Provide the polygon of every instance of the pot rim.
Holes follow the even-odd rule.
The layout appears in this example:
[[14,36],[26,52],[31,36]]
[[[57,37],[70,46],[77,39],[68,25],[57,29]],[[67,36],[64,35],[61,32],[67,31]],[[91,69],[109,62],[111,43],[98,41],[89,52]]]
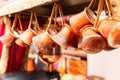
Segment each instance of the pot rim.
[[96,17],[95,13],[88,7],[87,7],[85,9],[84,8],[85,14],[89,21],[93,24],[94,24]]

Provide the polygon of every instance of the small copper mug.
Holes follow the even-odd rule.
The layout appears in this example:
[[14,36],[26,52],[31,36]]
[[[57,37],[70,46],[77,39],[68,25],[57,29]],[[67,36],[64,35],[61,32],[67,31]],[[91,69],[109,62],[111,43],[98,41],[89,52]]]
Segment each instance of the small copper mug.
[[65,49],[67,49],[68,45],[69,45],[70,41],[73,37],[74,36],[74,32],[71,27],[72,26],[67,25],[69,24],[64,24],[62,30],[61,31],[57,33],[52,36],[51,35],[52,40],[58,44],[60,46]]
[[[20,34],[19,38],[15,41],[16,43],[17,44],[23,47],[27,47],[26,46],[31,44],[32,43],[32,39],[37,33],[37,31],[35,30],[33,30],[39,28],[39,24],[37,20],[37,16],[35,12],[31,12],[31,15],[29,24],[28,29],[27,29],[22,33]],[[32,21],[33,17],[34,15],[35,21]],[[31,28],[32,27],[34,28]]]
[[25,44],[30,45],[32,41],[32,39],[37,33],[33,30],[30,28],[29,28],[21,34],[20,35],[19,37]]
[[92,23],[96,22],[95,21],[95,17],[96,17],[92,10],[87,7],[84,9],[85,10],[77,14],[70,17],[70,21],[69,21],[72,28],[75,32],[77,35],[79,31],[81,27],[82,27],[87,24]]
[[35,59],[28,58],[25,65],[25,71],[29,72],[34,71],[36,70],[36,66],[34,60]]
[[116,48],[120,47],[120,22],[115,20],[111,18],[106,18],[102,20],[98,23],[98,31],[105,37],[107,41],[110,46],[111,47]]
[[42,33],[36,36],[35,36],[32,38],[33,44],[34,45],[38,48],[39,51],[42,51],[48,47],[49,47],[49,44],[50,46],[53,42],[53,41],[49,35],[47,31],[46,31]]
[[83,37],[81,44],[79,44],[80,46],[80,48],[83,48],[81,49],[88,53],[94,54],[99,52],[103,50],[106,46],[106,42],[104,38],[95,31],[92,29],[93,25],[87,25],[85,26],[81,29],[79,35],[80,33],[80,37],[82,34],[82,39]]
[[7,46],[10,46],[14,39],[18,37],[19,36],[15,35],[10,29],[9,33],[6,34],[0,37],[0,41]]

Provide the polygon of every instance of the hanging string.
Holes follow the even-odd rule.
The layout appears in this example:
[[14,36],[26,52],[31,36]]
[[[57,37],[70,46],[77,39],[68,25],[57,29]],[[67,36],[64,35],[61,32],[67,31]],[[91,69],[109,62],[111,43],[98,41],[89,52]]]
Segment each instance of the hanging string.
[[41,31],[40,26],[39,28],[39,24],[36,13],[34,12],[35,23],[37,30],[37,31]]
[[54,31],[56,31],[56,25],[57,27],[56,22],[56,20],[58,12],[58,6],[55,2],[56,7],[55,8],[55,13],[54,20],[54,24],[53,28],[54,26]]
[[13,24],[11,28],[13,31],[15,27],[16,26],[18,14],[16,12],[13,22]]
[[91,0],[91,1],[88,6],[88,8],[93,9],[96,4],[98,1],[99,0]]
[[55,10],[56,4],[54,3],[51,14],[50,19],[48,25],[46,29],[47,31],[49,29],[54,15],[55,14]]
[[65,22],[63,18],[64,14],[63,16],[63,11],[60,3],[58,3],[59,11],[60,16],[62,23],[62,28]]
[[21,20],[20,14],[18,14],[18,19],[20,27],[21,32],[23,30]]
[[97,16],[95,20],[94,26],[95,32],[97,29],[97,23],[99,20],[100,15],[102,11],[104,4],[105,1],[103,0],[99,0],[99,2],[97,12]]
[[32,24],[32,20],[33,18],[34,12],[31,12],[31,14],[29,24],[28,28],[30,28]]
[[21,32],[23,30],[22,27],[21,18],[19,13],[16,13],[13,21],[13,24],[11,28],[13,31],[14,29],[15,28],[17,24],[17,19],[20,27]]
[[110,4],[110,0],[105,0],[106,5],[108,12],[108,16],[111,17],[112,17],[112,12]]

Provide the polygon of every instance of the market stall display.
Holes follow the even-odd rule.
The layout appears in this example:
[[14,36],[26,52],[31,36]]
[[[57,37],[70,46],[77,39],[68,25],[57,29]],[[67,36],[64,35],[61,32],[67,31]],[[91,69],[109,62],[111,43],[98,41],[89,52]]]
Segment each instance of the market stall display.
[[[24,0],[19,1],[19,0],[12,0],[0,5],[0,38],[0,64],[0,68],[4,70],[2,73],[9,72],[25,70],[29,72],[33,72],[37,70],[35,66],[38,65],[33,61],[35,60],[25,56],[30,54],[28,50],[31,45],[34,45],[35,52],[37,52],[37,56],[42,58],[44,63],[44,61],[46,61],[51,64],[54,64],[55,67],[59,64],[63,62],[65,66],[63,67],[56,68],[57,70],[55,73],[53,68],[47,74],[59,74],[62,76],[68,73],[72,80],[73,76],[73,75],[77,77],[81,75],[85,77],[86,77],[87,72],[86,68],[87,64],[87,54],[96,54],[100,52],[105,50],[107,51],[115,49],[120,47],[120,41],[119,36],[120,32],[119,25],[119,21],[115,19],[113,15],[112,14],[111,5],[109,0],[100,0],[96,1],[96,0],[87,1],[85,6],[79,10],[78,11],[79,7],[75,10],[74,9],[74,2],[73,4],[71,0],[71,4],[63,5],[66,4],[64,0],[35,0],[37,1],[28,0],[24,1]],[[12,25],[8,32],[13,33],[11,39],[7,39],[9,38],[11,34],[6,35],[6,26],[7,26],[3,20],[4,19],[2,18],[6,16],[12,21]],[[30,63],[28,62],[33,63],[33,67],[26,65],[25,69],[23,69],[24,64]],[[67,59],[67,68],[66,70],[66,65],[65,61],[64,61],[60,62],[61,57],[65,60]],[[72,5],[72,7],[73,11],[68,11],[70,10],[66,6],[70,6],[68,5]],[[59,49],[56,54],[56,48],[59,44]],[[73,14],[69,15],[68,14],[71,12],[75,12]],[[69,52],[59,52],[65,50]],[[41,13],[43,12],[47,13],[44,15]],[[7,9],[9,10],[4,10],[8,7],[11,7]],[[103,11],[104,15],[100,15]],[[43,19],[43,23],[38,20],[42,20]],[[1,65],[5,62],[5,66]],[[16,4],[18,7],[12,5]],[[65,17],[66,15],[70,16],[69,17]],[[44,10],[42,12],[42,9],[46,9]],[[44,25],[40,26],[38,26],[42,24]],[[78,51],[80,53],[75,53]],[[2,55],[4,54],[2,53],[8,53],[6,54]],[[81,3],[84,4],[84,1]],[[88,2],[90,2],[89,4],[88,6]],[[28,69],[31,68],[32,70]],[[73,52],[70,51],[73,50]],[[6,61],[3,60],[6,59]],[[41,11],[38,10],[40,9]],[[29,32],[31,33],[26,33]]]

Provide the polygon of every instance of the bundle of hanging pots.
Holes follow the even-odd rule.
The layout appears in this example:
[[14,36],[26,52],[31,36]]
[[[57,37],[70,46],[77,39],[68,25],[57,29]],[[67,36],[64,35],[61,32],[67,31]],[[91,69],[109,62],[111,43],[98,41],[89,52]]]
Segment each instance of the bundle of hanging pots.
[[[59,3],[54,3],[50,18],[49,17],[49,22],[46,29],[36,36],[35,36],[32,38],[33,46],[34,44],[36,48],[41,52],[45,50],[46,48],[51,47],[56,47],[54,46],[58,45],[63,48],[66,49],[67,49],[68,45],[72,45],[70,43],[70,41],[73,37],[75,33],[74,32],[70,25],[66,24],[63,20],[63,18],[62,20],[63,15],[61,7]],[[61,21],[62,25],[62,26],[58,28],[57,22],[56,21],[58,14],[57,12],[59,12],[60,17],[62,22]]]
[[[119,21],[117,21],[112,18],[110,5],[109,0],[98,0],[100,1],[91,0],[91,2],[89,6],[87,7],[81,12],[74,15],[72,15],[66,20],[70,23],[68,24],[66,23],[63,18],[63,14],[60,5],[56,4],[53,7],[49,21],[47,28],[44,30],[39,34],[33,37],[32,40],[33,43],[40,52],[44,51],[47,47],[55,47],[56,44],[60,46],[61,48],[66,49],[69,47],[67,46],[71,46],[73,47],[84,51],[87,53],[93,54],[101,52],[103,50],[104,50],[108,51],[119,47],[120,43],[119,34]],[[97,11],[92,10],[94,6],[93,4],[98,4],[98,6]],[[61,27],[61,28],[58,29],[58,25],[56,25],[57,20],[59,23]],[[102,11],[104,11],[109,14],[106,14],[101,16]],[[58,13],[56,12],[59,12],[59,20],[57,19]],[[105,5],[107,10],[102,9]],[[53,23],[54,22],[52,26],[51,25],[53,19]]]
[[[120,47],[120,37],[119,39],[120,30],[119,25],[120,27],[120,22],[114,19],[113,18],[111,14],[112,13],[111,10],[110,4],[109,0],[100,0],[98,1],[98,5],[97,12],[94,12],[91,8],[92,5],[95,0],[92,0],[90,4],[90,6],[86,7],[83,11],[75,15],[71,16],[69,22],[71,26],[71,27],[75,33],[79,36],[79,40],[77,48],[82,50],[86,52],[87,53],[93,54],[98,53],[103,50],[107,50],[107,51]],[[105,5],[107,10],[105,10],[103,8]],[[101,14],[103,11],[105,14],[106,15]],[[107,13],[109,14],[106,14]]]
[[[33,23],[33,17],[36,16],[34,12],[31,12],[31,14],[28,28],[24,31],[22,30],[22,26],[20,16],[20,14],[18,13],[15,14],[15,18],[14,18],[12,27],[11,28],[7,34],[2,36],[1,38],[0,36],[0,41],[7,46],[11,46],[14,41],[17,45],[18,45],[22,47],[26,47],[31,44],[32,40],[32,37],[36,35],[37,33],[34,28],[36,28],[37,24],[33,24],[32,21]],[[20,26],[20,30],[19,30],[15,28],[17,24],[18,22]]]
[[[97,1],[95,0],[91,0],[91,2],[89,6],[87,7],[81,12],[74,15],[71,15],[67,21],[69,24],[66,23],[64,19],[63,13],[59,2],[55,2],[52,10],[51,15],[48,20],[49,20],[49,24],[48,22],[46,29],[45,27],[44,30],[40,29],[37,19],[36,15],[35,13],[31,13],[30,22],[28,28],[17,36],[15,42],[19,45],[25,47],[29,45],[31,45],[32,42],[35,47],[35,48],[41,52],[43,52],[46,48],[50,47],[54,47],[57,45],[58,45],[62,48],[67,49],[69,45],[70,46],[85,51],[86,53],[90,53],[93,54],[101,52],[102,50],[106,50],[108,51],[119,47],[120,45],[120,37],[119,39],[120,30],[119,25],[120,25],[119,21],[117,21],[112,18],[110,4],[109,0],[101,0]],[[93,4],[98,4],[98,6],[97,11],[92,10],[94,6]],[[102,11],[104,11],[109,14],[105,14],[104,16],[101,16]],[[35,24],[32,23],[33,16],[34,16]],[[103,7],[106,6],[107,10],[104,10]],[[57,21],[61,22],[60,23],[60,25],[57,24]],[[59,20],[57,19],[58,15],[59,13]],[[3,41],[2,37],[1,36],[1,41]],[[14,25],[13,28],[12,30],[14,30]],[[13,40],[12,38],[11,40]],[[7,43],[6,45],[8,45]],[[13,34],[13,31],[12,32]],[[10,46],[10,43],[9,44]]]
[[[13,41],[17,38],[18,38],[19,35],[22,31],[22,26],[20,18],[20,14],[15,14],[15,18],[14,18],[12,27],[11,28],[8,33],[0,37],[0,41],[7,46],[10,46]],[[17,24],[18,22],[20,26],[20,31],[19,31],[16,29],[15,28]]]

